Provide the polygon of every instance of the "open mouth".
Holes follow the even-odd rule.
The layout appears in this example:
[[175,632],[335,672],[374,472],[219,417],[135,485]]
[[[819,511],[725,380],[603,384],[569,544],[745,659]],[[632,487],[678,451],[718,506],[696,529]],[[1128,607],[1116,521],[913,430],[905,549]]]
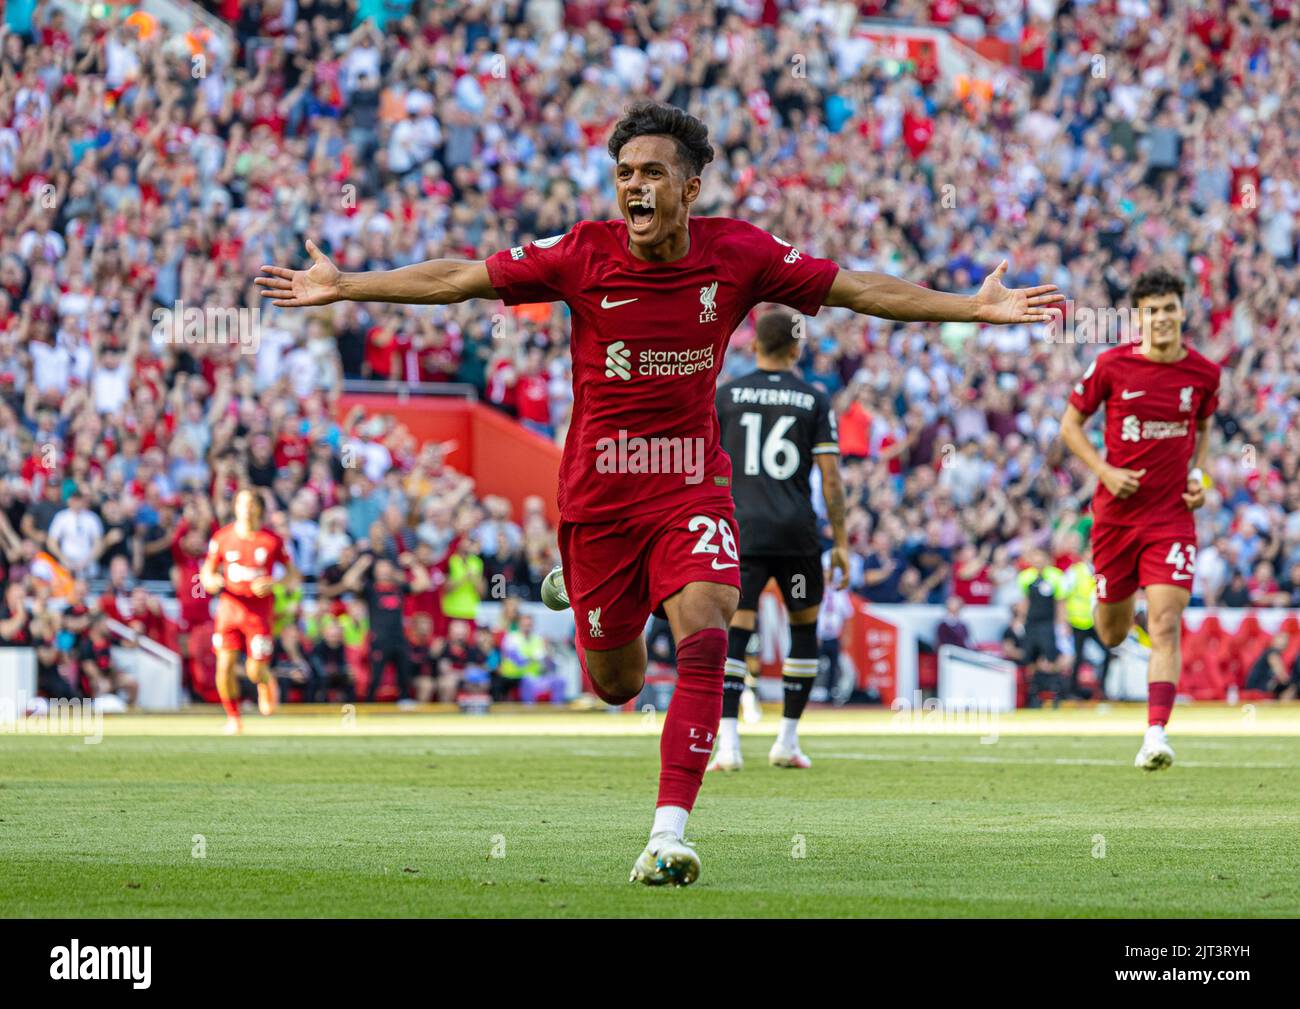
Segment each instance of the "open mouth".
[[642,232],[650,228],[654,219],[655,211],[653,207],[638,201],[628,203],[630,225],[635,231]]

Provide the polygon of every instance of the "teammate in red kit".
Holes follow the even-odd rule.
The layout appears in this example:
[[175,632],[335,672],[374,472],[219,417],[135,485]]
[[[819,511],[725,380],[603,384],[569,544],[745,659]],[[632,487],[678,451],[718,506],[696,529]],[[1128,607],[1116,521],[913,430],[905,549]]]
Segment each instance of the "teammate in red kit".
[[278,563],[285,568],[284,584],[292,588],[299,576],[278,534],[262,527],[264,505],[261,497],[252,490],[242,490],[235,496],[235,522],[214,532],[200,574],[200,582],[209,595],[220,592],[212,641],[217,655],[217,688],[228,717],[225,732],[236,735],[243,729],[239,709],[239,687],[235,667],[237,654],[245,653],[247,678],[257,684],[259,709],[263,715],[271,715],[278,701],[278,687],[268,665],[275,645],[272,634],[273,570]]
[[677,644],[678,680],[662,731],[659,794],[650,840],[634,866],[632,878],[650,884],[688,884],[697,877],[700,860],[682,836],[719,728],[728,627],[740,593],[729,459],[720,447],[714,399],[723,354],[733,331],[757,304],[774,300],[809,315],[831,305],[899,321],[951,320],[996,323],[1047,322],[1046,306],[1060,299],[1053,285],[1011,291],[1000,283],[1008,264],[1000,264],[973,298],[935,292],[883,274],[842,270],[742,221],[688,216],[701,190],[701,171],[714,156],[705,124],[677,108],[643,101],[628,109],[608,140],[621,219],[579,223],[568,232],[497,253],[485,261],[434,260],[387,272],[343,274],[309,241],[309,270],[268,267],[256,283],[281,307],[316,306],[342,300],[440,304],[483,298],[518,303],[564,301],[570,309],[574,404],[559,477],[561,567],[548,576],[543,599],[574,609],[581,659],[598,694],[610,704],[624,704],[642,691],[647,659],[643,630],[652,611],[666,616]]
[[[1099,479],[1093,502],[1092,552],[1097,584],[1096,632],[1104,645],[1114,648],[1124,640],[1133,625],[1136,590],[1145,589],[1151,652],[1149,669],[1148,730],[1134,764],[1149,771],[1170,767],[1175,757],[1165,735],[1181,668],[1180,639],[1182,614],[1188,603],[1198,547],[1193,512],[1205,501],[1209,421],[1217,407],[1221,367],[1183,343],[1183,281],[1166,270],[1151,270],[1137,278],[1130,296],[1137,311],[1141,343],[1115,347],[1098,355],[1073,390],[1062,424],[1063,441]],[[1082,428],[1088,417],[1105,406],[1105,458],[1093,448]]]

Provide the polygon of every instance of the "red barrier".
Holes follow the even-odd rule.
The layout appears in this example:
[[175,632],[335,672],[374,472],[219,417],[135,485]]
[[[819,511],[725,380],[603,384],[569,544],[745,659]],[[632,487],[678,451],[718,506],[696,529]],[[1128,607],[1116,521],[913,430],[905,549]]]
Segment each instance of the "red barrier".
[[872,614],[868,603],[855,596],[853,600],[855,612],[845,629],[847,636],[847,645],[858,673],[858,687],[864,689],[874,689],[879,692],[883,705],[890,706],[897,695],[898,679],[898,628],[891,623]]
[[512,419],[490,408],[474,403],[471,407],[472,439],[472,463],[469,472],[476,479],[478,495],[493,494],[502,496],[513,502],[516,517],[521,513],[523,500],[532,495],[539,495],[545,503],[548,523],[554,526],[560,521],[557,504],[558,478],[562,450],[551,441],[524,428]]
[[454,443],[444,457],[447,465],[474,478],[477,496],[498,495],[512,502],[516,519],[521,515],[524,498],[538,494],[545,503],[548,523],[555,525],[559,519],[556,497],[561,449],[550,441],[522,427],[515,420],[481,404],[456,399],[370,394],[345,394],[339,397],[337,418],[341,421],[353,407],[360,405],[368,416],[390,415],[422,444],[433,441]]
[[1178,691],[1202,700],[1223,700],[1231,687],[1237,687],[1243,699],[1260,699],[1271,695],[1258,691],[1245,691],[1245,685],[1252,669],[1279,631],[1287,635],[1288,642],[1283,654],[1283,663],[1289,669],[1300,653],[1300,620],[1289,615],[1274,632],[1264,629],[1255,613],[1247,613],[1235,631],[1230,634],[1224,630],[1218,617],[1209,615],[1193,630],[1184,622],[1181,641],[1183,666]]
[[[870,610],[870,604],[852,595],[854,613],[844,626],[841,636],[841,648],[851,659],[857,672],[857,688],[864,690],[875,689],[879,694],[884,705],[891,705],[898,693],[898,628],[893,624],[874,615]],[[760,603],[759,629],[764,635],[775,634],[780,638],[779,628],[765,628],[761,611],[764,601],[770,600],[770,608],[779,614],[778,622],[784,626],[786,613],[780,592],[771,579],[763,591],[763,599]],[[780,678],[784,656],[777,645],[774,651],[768,649],[761,662],[760,675]]]

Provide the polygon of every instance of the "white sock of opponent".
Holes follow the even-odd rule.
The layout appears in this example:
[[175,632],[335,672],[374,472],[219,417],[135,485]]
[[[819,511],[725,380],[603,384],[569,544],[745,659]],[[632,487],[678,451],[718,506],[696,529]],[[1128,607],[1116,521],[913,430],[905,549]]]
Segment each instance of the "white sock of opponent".
[[738,717],[724,717],[720,719],[719,730],[719,749],[734,750],[739,749],[738,725]]

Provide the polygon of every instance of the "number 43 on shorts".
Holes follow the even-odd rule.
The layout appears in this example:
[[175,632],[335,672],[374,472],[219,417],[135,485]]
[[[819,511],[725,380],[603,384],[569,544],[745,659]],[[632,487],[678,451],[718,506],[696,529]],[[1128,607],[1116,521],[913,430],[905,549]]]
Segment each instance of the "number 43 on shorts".
[[1190,544],[1185,545],[1176,542],[1172,544],[1170,551],[1165,559],[1165,563],[1171,565],[1174,569],[1170,576],[1177,582],[1190,581],[1194,573],[1197,546]]

